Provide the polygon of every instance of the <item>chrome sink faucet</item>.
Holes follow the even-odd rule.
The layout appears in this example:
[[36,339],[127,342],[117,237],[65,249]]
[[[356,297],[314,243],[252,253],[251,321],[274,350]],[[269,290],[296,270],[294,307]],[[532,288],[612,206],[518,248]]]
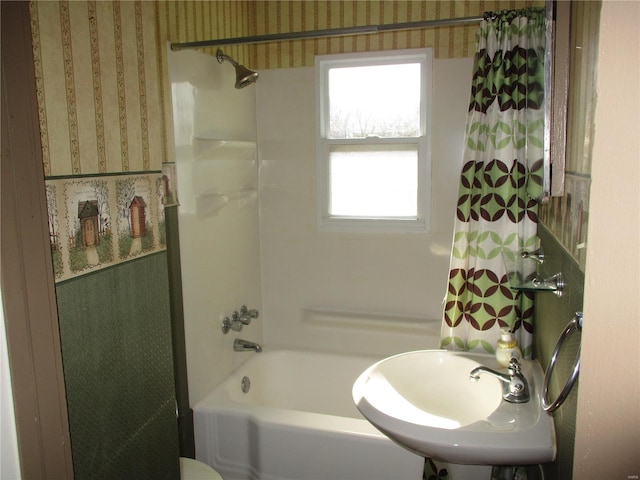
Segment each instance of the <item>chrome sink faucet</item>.
[[503,384],[503,399],[508,402],[513,403],[524,403],[528,402],[530,398],[528,384],[526,379],[521,372],[521,366],[516,358],[511,358],[508,370],[508,374],[502,374],[484,366],[479,366],[470,371],[470,380],[477,381],[480,377],[480,373],[487,373],[499,379]]
[[234,341],[233,347],[234,351],[238,352],[253,351],[258,353],[262,351],[262,346],[257,343],[236,338]]

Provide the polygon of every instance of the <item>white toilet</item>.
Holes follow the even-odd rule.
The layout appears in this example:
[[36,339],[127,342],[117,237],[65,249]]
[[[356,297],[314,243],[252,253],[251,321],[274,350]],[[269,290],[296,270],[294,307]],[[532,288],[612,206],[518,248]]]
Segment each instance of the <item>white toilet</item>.
[[214,469],[204,463],[188,458],[180,457],[180,466],[181,480],[223,480],[223,477],[218,474]]

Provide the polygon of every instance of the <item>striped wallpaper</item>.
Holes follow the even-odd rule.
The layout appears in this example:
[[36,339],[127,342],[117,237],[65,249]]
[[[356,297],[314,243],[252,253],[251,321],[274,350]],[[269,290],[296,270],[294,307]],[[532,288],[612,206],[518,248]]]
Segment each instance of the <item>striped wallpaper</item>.
[[[443,0],[416,1],[408,0],[320,0],[316,1],[296,0],[271,0],[267,1],[161,2],[158,6],[162,20],[161,31],[170,42],[183,42],[200,40],[357,26],[395,23],[474,16],[490,11],[521,8],[533,5],[544,5],[544,1],[520,0],[453,1]],[[322,54],[427,47],[433,47],[436,58],[470,57],[474,54],[476,26],[464,26],[435,28],[333,38],[279,42],[241,47],[224,47],[225,51],[253,69],[262,69],[313,66],[314,55]]]
[[[168,41],[173,42],[183,42],[215,38],[230,38],[251,35],[254,30],[255,8],[255,2],[242,0],[186,1],[174,0],[155,2],[159,36],[163,44]],[[248,63],[249,53],[249,46],[230,46],[224,47],[225,53],[244,62]],[[202,50],[214,56],[216,48],[207,48]]]
[[[159,170],[163,161],[172,160],[171,143],[167,139],[170,99],[166,81],[166,43],[321,29],[481,15],[484,11],[516,8],[543,3],[539,0],[479,1],[362,1],[353,0],[315,1],[232,1],[71,1],[63,0],[47,2],[32,1],[30,5],[44,167],[46,177],[121,173]],[[224,47],[225,52],[253,69],[311,66],[318,54],[432,46],[437,58],[466,57],[474,55],[475,26],[459,26],[334,38]],[[205,53],[214,54],[216,48],[206,48]]]
[[30,2],[31,16],[44,168],[45,176],[82,175],[159,170],[163,161],[162,123],[149,120],[161,118],[157,45],[154,4],[146,2],[61,2]]

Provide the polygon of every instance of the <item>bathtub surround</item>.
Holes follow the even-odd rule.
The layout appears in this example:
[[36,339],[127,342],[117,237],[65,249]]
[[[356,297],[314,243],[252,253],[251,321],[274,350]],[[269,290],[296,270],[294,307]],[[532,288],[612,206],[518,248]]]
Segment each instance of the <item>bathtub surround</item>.
[[261,312],[265,327],[265,344],[373,355],[389,355],[409,350],[438,347],[442,296],[442,278],[446,278],[455,205],[455,191],[447,186],[455,183],[458,176],[464,135],[464,124],[471,78],[472,59],[436,59],[433,63],[433,124],[431,152],[432,162],[431,194],[433,207],[430,233],[380,234],[318,231],[316,225],[315,107],[314,68],[271,69],[263,71],[257,85],[258,143],[260,147],[260,217],[263,307]]
[[[227,65],[218,63],[214,57],[193,51],[167,52],[169,83],[172,93],[172,116],[174,123],[171,149],[175,154],[180,204],[177,208],[177,220],[179,224],[180,256],[189,396],[192,405],[199,401],[230,373],[247,359],[247,353],[233,352],[233,342],[240,334],[233,331],[225,335],[221,327],[223,318],[243,305],[260,308],[261,301],[257,181],[258,173],[255,125],[255,84],[236,91],[234,70]],[[261,310],[259,317],[243,328],[242,339],[261,343],[264,317]]]

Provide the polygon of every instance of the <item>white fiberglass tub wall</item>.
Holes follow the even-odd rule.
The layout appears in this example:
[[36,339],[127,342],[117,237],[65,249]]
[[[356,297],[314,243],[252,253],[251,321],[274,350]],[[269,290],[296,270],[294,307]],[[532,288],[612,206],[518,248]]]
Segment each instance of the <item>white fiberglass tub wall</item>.
[[[239,90],[234,89],[235,72],[229,63],[219,64],[214,57],[193,51],[172,52],[168,50],[168,63],[172,92],[176,166],[178,179],[179,221],[187,360],[190,399],[193,404],[206,395],[248,357],[233,351],[233,341],[237,333],[223,334],[220,327],[222,319],[245,304],[250,308],[261,308],[258,205],[256,192],[250,192],[250,184],[257,185],[255,113],[255,85]],[[262,342],[262,323],[260,318],[241,332],[242,339]]]
[[[279,350],[255,354],[222,384],[194,407],[196,458],[214,468],[227,480],[309,480],[313,479],[350,480],[415,480],[422,477],[424,459],[397,445],[373,427],[357,410],[351,396],[352,385],[361,373],[380,358]],[[242,382],[245,377],[251,382],[247,393],[243,393]]]
[[438,346],[443,299],[447,280],[457,193],[473,62],[471,58],[434,60],[433,72],[431,233],[343,233],[319,231],[316,224],[315,95],[315,68],[272,69],[263,71],[257,84],[257,108],[260,169],[260,200],[262,287],[265,344],[296,348],[306,348],[379,355],[388,355],[405,351]]

